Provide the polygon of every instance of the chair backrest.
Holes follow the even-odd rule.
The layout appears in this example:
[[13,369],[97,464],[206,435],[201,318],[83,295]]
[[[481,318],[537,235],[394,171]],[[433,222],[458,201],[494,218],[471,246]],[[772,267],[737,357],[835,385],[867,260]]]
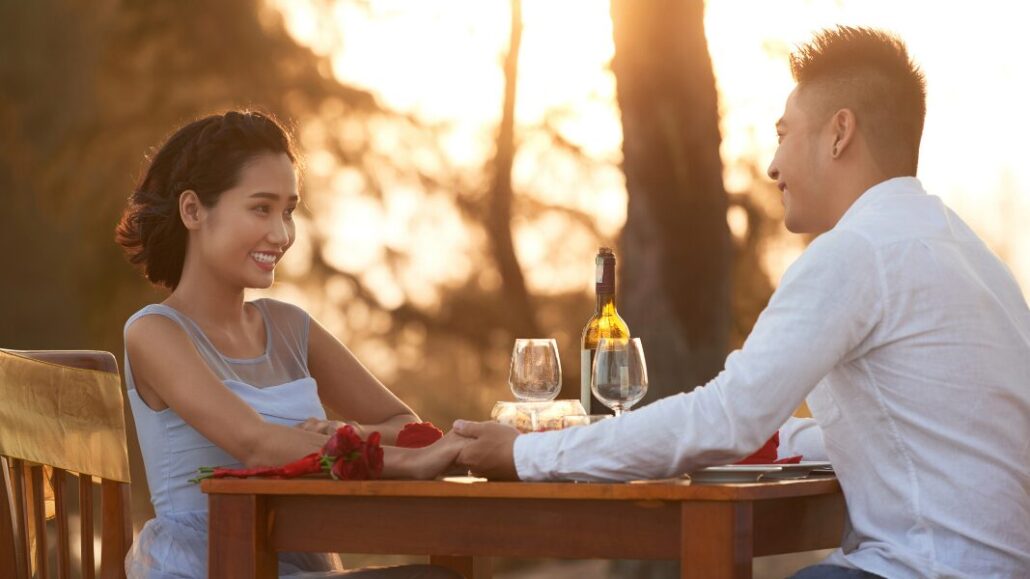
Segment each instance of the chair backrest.
[[[53,494],[56,535],[56,576],[61,579],[71,577],[72,562],[78,561],[83,579],[95,578],[94,513],[99,510],[101,534],[100,575],[102,579],[125,578],[124,561],[132,540],[128,464],[121,390],[116,358],[111,353],[92,351],[0,351],[0,533],[0,575],[22,579],[49,577],[46,495]],[[80,548],[75,552],[69,538],[69,499],[78,494]],[[94,509],[94,482],[100,484],[100,509]]]

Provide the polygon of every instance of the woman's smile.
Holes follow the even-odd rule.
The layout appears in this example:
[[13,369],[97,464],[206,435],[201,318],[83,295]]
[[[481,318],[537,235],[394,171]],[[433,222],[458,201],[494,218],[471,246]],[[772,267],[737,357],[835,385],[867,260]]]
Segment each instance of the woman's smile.
[[258,267],[266,271],[273,271],[278,260],[282,253],[262,252],[251,252],[252,259],[257,263]]

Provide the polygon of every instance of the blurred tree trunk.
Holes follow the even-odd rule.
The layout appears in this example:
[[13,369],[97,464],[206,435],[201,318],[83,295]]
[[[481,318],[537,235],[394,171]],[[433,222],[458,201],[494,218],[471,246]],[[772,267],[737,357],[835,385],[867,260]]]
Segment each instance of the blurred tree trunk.
[[[615,48],[613,63],[623,127],[624,170],[628,195],[627,221],[621,236],[621,311],[633,334],[642,338],[647,355],[650,389],[644,403],[682,391],[688,391],[714,377],[723,367],[732,319],[731,303],[732,247],[726,219],[728,201],[722,179],[717,91],[704,31],[703,0],[611,0]],[[615,573],[621,577],[675,577],[680,575],[675,564],[625,561],[616,564]]]
[[485,223],[492,247],[494,257],[502,282],[502,291],[506,306],[506,321],[509,328],[517,337],[532,337],[540,335],[535,313],[525,282],[524,276],[514,248],[512,226],[512,206],[513,200],[512,169],[515,152],[514,132],[518,63],[522,31],[521,0],[511,0],[511,20],[509,46],[504,63],[505,88],[501,121],[497,136],[495,156],[492,163],[491,186],[489,196],[489,207]]
[[642,336],[647,354],[650,383],[649,400],[688,390],[713,378],[723,366],[732,319],[731,302],[732,246],[726,219],[728,200],[723,184],[716,85],[703,29],[703,0],[612,0],[615,48],[613,64],[624,133],[624,165],[628,194],[627,221],[621,237],[621,272],[622,288],[620,309],[635,335]]

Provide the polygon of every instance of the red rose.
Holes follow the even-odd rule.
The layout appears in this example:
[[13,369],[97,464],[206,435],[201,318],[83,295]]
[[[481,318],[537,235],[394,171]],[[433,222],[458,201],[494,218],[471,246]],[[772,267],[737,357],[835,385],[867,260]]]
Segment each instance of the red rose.
[[443,432],[430,422],[412,423],[406,424],[397,437],[396,442],[396,446],[410,448],[421,448],[433,444],[443,436]]
[[347,424],[341,427],[332,435],[322,448],[322,455],[330,458],[334,460],[339,457],[350,453],[361,448],[363,443],[360,436],[352,425]]
[[366,478],[365,473],[366,469],[363,468],[363,460],[359,459],[355,460],[347,460],[347,457],[340,457],[335,462],[330,472],[332,477],[337,480],[362,480]]
[[381,437],[380,432],[373,432],[369,436],[367,441],[360,442],[357,448],[344,453],[337,457],[330,470],[331,477],[338,480],[363,480],[379,478],[382,472],[384,459],[384,452],[380,445]]
[[384,464],[384,451],[380,445],[381,437],[380,432],[374,432],[368,437],[363,450],[364,460],[371,478],[380,478]]

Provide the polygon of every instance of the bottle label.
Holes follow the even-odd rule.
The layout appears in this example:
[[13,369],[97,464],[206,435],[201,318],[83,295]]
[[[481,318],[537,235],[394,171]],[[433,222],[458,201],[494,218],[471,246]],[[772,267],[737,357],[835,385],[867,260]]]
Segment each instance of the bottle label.
[[591,402],[593,398],[591,388],[591,372],[593,359],[595,350],[585,348],[581,350],[581,402],[587,414],[591,414]]
[[606,257],[597,257],[595,264],[595,289],[598,294],[615,294],[615,261],[614,257],[610,255]]

